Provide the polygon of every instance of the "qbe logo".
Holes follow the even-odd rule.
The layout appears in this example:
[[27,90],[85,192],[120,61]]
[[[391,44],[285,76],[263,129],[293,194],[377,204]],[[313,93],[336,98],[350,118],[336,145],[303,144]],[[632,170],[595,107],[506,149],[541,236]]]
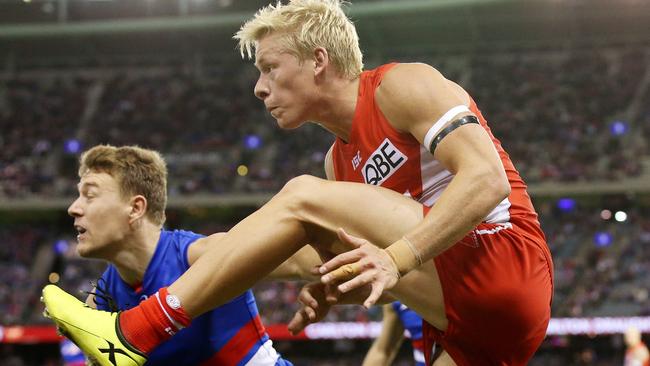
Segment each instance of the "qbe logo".
[[372,154],[365,164],[362,169],[362,173],[365,183],[375,185],[379,185],[387,179],[409,159],[389,141],[387,137],[376,150]]

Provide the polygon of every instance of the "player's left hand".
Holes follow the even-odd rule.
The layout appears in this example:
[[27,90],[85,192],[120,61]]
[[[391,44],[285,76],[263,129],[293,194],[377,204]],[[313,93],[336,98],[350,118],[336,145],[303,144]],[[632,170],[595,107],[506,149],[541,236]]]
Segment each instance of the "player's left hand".
[[394,262],[388,253],[364,239],[353,236],[340,229],[336,232],[341,241],[354,247],[356,249],[342,253],[320,266],[319,270],[322,283],[329,285],[340,283],[337,288],[341,293],[346,293],[369,284],[371,289],[370,294],[363,303],[364,307],[368,308],[378,301],[383,292],[395,286],[399,278],[399,272]]
[[288,328],[291,333],[295,335],[299,333],[308,325],[322,320],[328,313],[332,305],[332,303],[326,299],[327,293],[332,292],[326,288],[329,286],[319,282],[313,282],[305,285],[301,290],[298,297],[298,300],[302,305],[301,309],[297,312],[289,323]]

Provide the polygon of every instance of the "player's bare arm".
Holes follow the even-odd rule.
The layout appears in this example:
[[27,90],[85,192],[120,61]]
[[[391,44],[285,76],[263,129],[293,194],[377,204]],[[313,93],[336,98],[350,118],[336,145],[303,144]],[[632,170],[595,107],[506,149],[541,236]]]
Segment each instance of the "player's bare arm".
[[[435,148],[434,157],[444,165],[455,177],[420,225],[419,225],[406,236],[421,254],[423,261],[432,258],[458,241],[485,218],[510,192],[510,187],[501,161],[490,137],[480,124],[468,123],[455,129],[442,139]],[[389,121],[398,129],[410,133],[424,146],[426,135],[433,123],[437,121],[448,111],[460,105],[467,105],[467,99],[459,94],[457,88],[432,67],[422,64],[403,64],[397,66],[387,74],[376,94],[377,102]],[[448,119],[447,125],[464,116],[475,116],[467,110]]]
[[[322,266],[321,273],[327,273],[346,264],[355,263],[363,272],[338,288],[343,292],[373,282],[375,290],[364,305],[371,306],[383,290],[394,286],[398,278],[422,263],[441,253],[459,240],[484,219],[492,209],[509,194],[509,186],[502,163],[490,138],[484,129],[478,123],[466,123],[446,134],[442,140],[437,141],[432,153],[437,160],[455,176],[424,220],[405,235],[401,242],[401,253],[387,253],[357,237],[358,250],[342,254]],[[429,140],[427,134],[434,124],[446,115],[447,126],[464,117],[474,115],[466,108],[467,98],[435,69],[423,64],[400,64],[391,69],[385,76],[375,95],[376,101],[384,114],[396,129],[412,135],[422,144]],[[323,282],[328,283],[352,277],[338,271],[329,276],[323,276]],[[460,111],[450,116],[448,111]]]
[[387,366],[391,364],[395,358],[404,339],[404,328],[401,323],[397,314],[390,303],[382,306],[383,316],[381,333],[374,341],[363,361],[362,366]]

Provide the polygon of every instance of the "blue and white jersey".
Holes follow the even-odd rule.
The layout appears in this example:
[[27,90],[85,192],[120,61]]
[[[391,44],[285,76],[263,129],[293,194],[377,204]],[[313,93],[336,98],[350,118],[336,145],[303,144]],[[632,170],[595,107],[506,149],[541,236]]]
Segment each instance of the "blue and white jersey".
[[[194,319],[189,327],[185,328],[153,350],[149,356],[147,365],[188,365],[255,366],[290,366],[291,363],[281,358],[274,348],[261,321],[252,291],[248,290],[241,295],[223,305]],[[203,236],[192,232],[179,230],[171,231],[163,230],[155,252],[145,272],[142,285],[136,289],[124,282],[113,265],[109,265],[98,283],[98,293],[105,292],[112,297],[118,310],[124,310],[134,307],[162,287],[168,286],[181,276],[189,267],[187,256],[189,246]],[[97,308],[103,310],[113,310],[105,299],[96,295]]]
[[406,336],[410,339],[413,347],[413,354],[416,366],[425,366],[425,359],[423,350],[422,319],[418,314],[398,301],[396,301],[391,304],[394,310],[399,317],[400,321],[404,327]]

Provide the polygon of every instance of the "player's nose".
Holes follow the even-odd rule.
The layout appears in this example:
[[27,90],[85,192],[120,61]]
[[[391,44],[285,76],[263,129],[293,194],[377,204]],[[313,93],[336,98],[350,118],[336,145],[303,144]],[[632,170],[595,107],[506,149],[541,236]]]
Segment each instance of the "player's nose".
[[78,198],[73,202],[72,202],[67,211],[70,216],[75,217],[82,216],[83,212],[82,208],[79,202],[79,198]]
[[270,93],[269,91],[268,84],[264,81],[262,77],[260,77],[257,81],[254,88],[254,93],[256,97],[263,101],[264,100],[268,97]]

